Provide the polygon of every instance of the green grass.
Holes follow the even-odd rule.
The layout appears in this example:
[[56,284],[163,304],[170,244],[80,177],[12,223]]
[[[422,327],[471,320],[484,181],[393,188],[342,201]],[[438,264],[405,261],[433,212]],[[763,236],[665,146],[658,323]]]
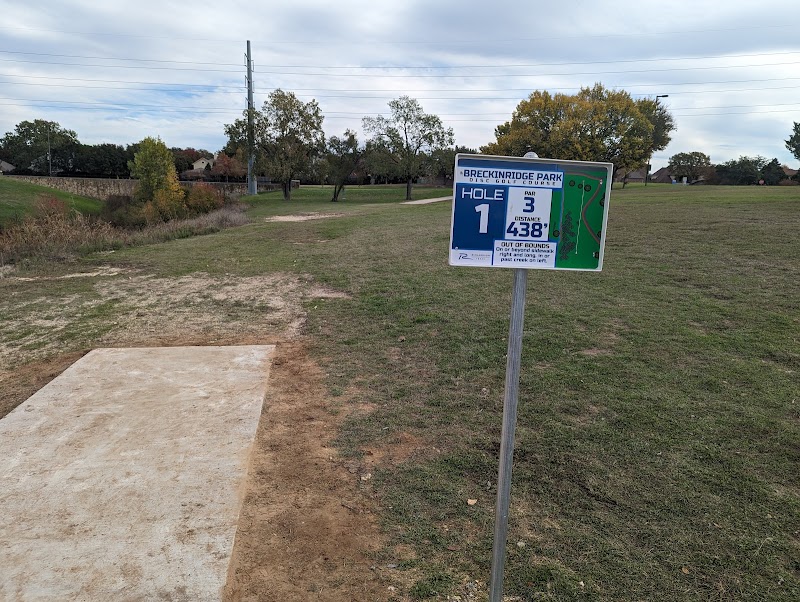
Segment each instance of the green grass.
[[15,180],[9,177],[0,177],[0,226],[12,220],[21,218],[32,213],[35,207],[36,202],[40,195],[49,195],[62,200],[71,208],[85,214],[98,214],[103,206],[101,201],[59,191],[54,189]]
[[[346,186],[338,202],[331,202],[333,188],[329,186],[305,186],[293,191],[289,201],[284,201],[280,191],[274,191],[253,196],[246,196],[241,199],[253,207],[255,216],[307,211],[330,212],[349,212],[362,205],[399,203],[404,201],[406,189],[404,185]],[[411,196],[415,200],[448,196],[452,195],[451,188],[414,185]]]
[[[604,268],[600,274],[532,271],[529,276],[505,592],[525,600],[628,601],[745,600],[786,601],[800,597],[800,188],[646,186],[612,192]],[[312,351],[325,369],[334,403],[368,404],[374,411],[352,413],[336,440],[342,454],[359,457],[365,447],[390,448],[402,441],[418,441],[417,449],[404,464],[380,466],[370,484],[380,501],[382,521],[390,542],[382,557],[419,576],[407,593],[415,598],[440,597],[467,578],[488,581],[512,272],[506,270],[447,267],[450,203],[414,206],[377,201],[326,203],[321,196],[288,202],[261,194],[250,212],[255,216],[308,211],[343,211],[343,217],[298,223],[259,221],[213,235],[118,251],[114,260],[166,277],[202,272],[247,276],[275,271],[299,272],[351,294],[351,299],[316,300],[308,308]],[[392,560],[396,544],[414,547],[414,561]]]

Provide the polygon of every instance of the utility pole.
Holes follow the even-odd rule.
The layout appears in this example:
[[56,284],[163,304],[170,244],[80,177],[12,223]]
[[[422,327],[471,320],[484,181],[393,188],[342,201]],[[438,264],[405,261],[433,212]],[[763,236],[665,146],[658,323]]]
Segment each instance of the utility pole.
[[248,163],[247,168],[248,190],[248,194],[253,195],[257,194],[257,183],[253,173],[254,161],[254,125],[253,121],[254,113],[252,68],[251,45],[249,39],[247,42],[247,52],[246,56],[247,64],[248,109],[248,129],[247,133],[248,139]]
[[52,166],[51,149],[50,134],[51,128],[51,124],[49,121],[48,124],[47,138],[48,146],[48,150],[47,154],[48,160],[48,176],[52,178]]

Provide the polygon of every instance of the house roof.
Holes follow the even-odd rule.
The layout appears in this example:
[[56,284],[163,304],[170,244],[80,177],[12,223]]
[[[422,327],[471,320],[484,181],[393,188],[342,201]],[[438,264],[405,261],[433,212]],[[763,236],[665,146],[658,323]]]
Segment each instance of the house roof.
[[672,176],[669,167],[662,167],[651,175],[650,181],[658,183],[670,183],[672,180]]
[[798,170],[792,169],[787,166],[783,165],[782,168],[785,174],[789,177],[793,177],[798,174]]
[[624,169],[619,169],[615,171],[614,178],[615,181],[623,181],[624,179],[633,180],[639,179],[640,180],[644,180],[647,171],[644,167],[639,169],[631,171],[627,171]]
[[0,171],[13,171],[15,168],[15,166],[3,160],[0,160]]

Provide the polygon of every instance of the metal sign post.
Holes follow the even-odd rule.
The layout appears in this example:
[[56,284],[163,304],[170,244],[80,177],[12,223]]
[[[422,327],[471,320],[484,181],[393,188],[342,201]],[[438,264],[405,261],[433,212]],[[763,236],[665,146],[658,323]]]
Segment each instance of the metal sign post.
[[527,282],[527,270],[515,268],[508,344],[500,457],[498,476],[492,561],[490,584],[490,602],[501,602],[506,547],[515,431],[517,416],[518,395],[520,375],[521,357]]
[[514,268],[514,278],[506,371],[502,433],[499,464],[490,590],[490,602],[501,602],[507,537],[515,430],[516,426],[527,277],[527,269],[598,271],[602,269],[613,164],[543,159],[528,156],[524,158],[458,154],[456,158],[449,259],[450,265],[459,266]]

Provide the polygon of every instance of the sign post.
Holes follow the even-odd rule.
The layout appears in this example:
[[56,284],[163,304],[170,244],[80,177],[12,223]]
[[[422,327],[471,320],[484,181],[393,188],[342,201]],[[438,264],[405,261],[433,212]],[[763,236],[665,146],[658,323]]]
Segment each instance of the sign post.
[[458,154],[456,158],[449,258],[450,265],[458,266],[514,268],[514,277],[506,369],[502,431],[498,477],[490,589],[490,602],[501,602],[509,510],[527,281],[527,269],[548,269],[599,272],[602,268],[613,164],[541,159],[528,156],[524,158]]

